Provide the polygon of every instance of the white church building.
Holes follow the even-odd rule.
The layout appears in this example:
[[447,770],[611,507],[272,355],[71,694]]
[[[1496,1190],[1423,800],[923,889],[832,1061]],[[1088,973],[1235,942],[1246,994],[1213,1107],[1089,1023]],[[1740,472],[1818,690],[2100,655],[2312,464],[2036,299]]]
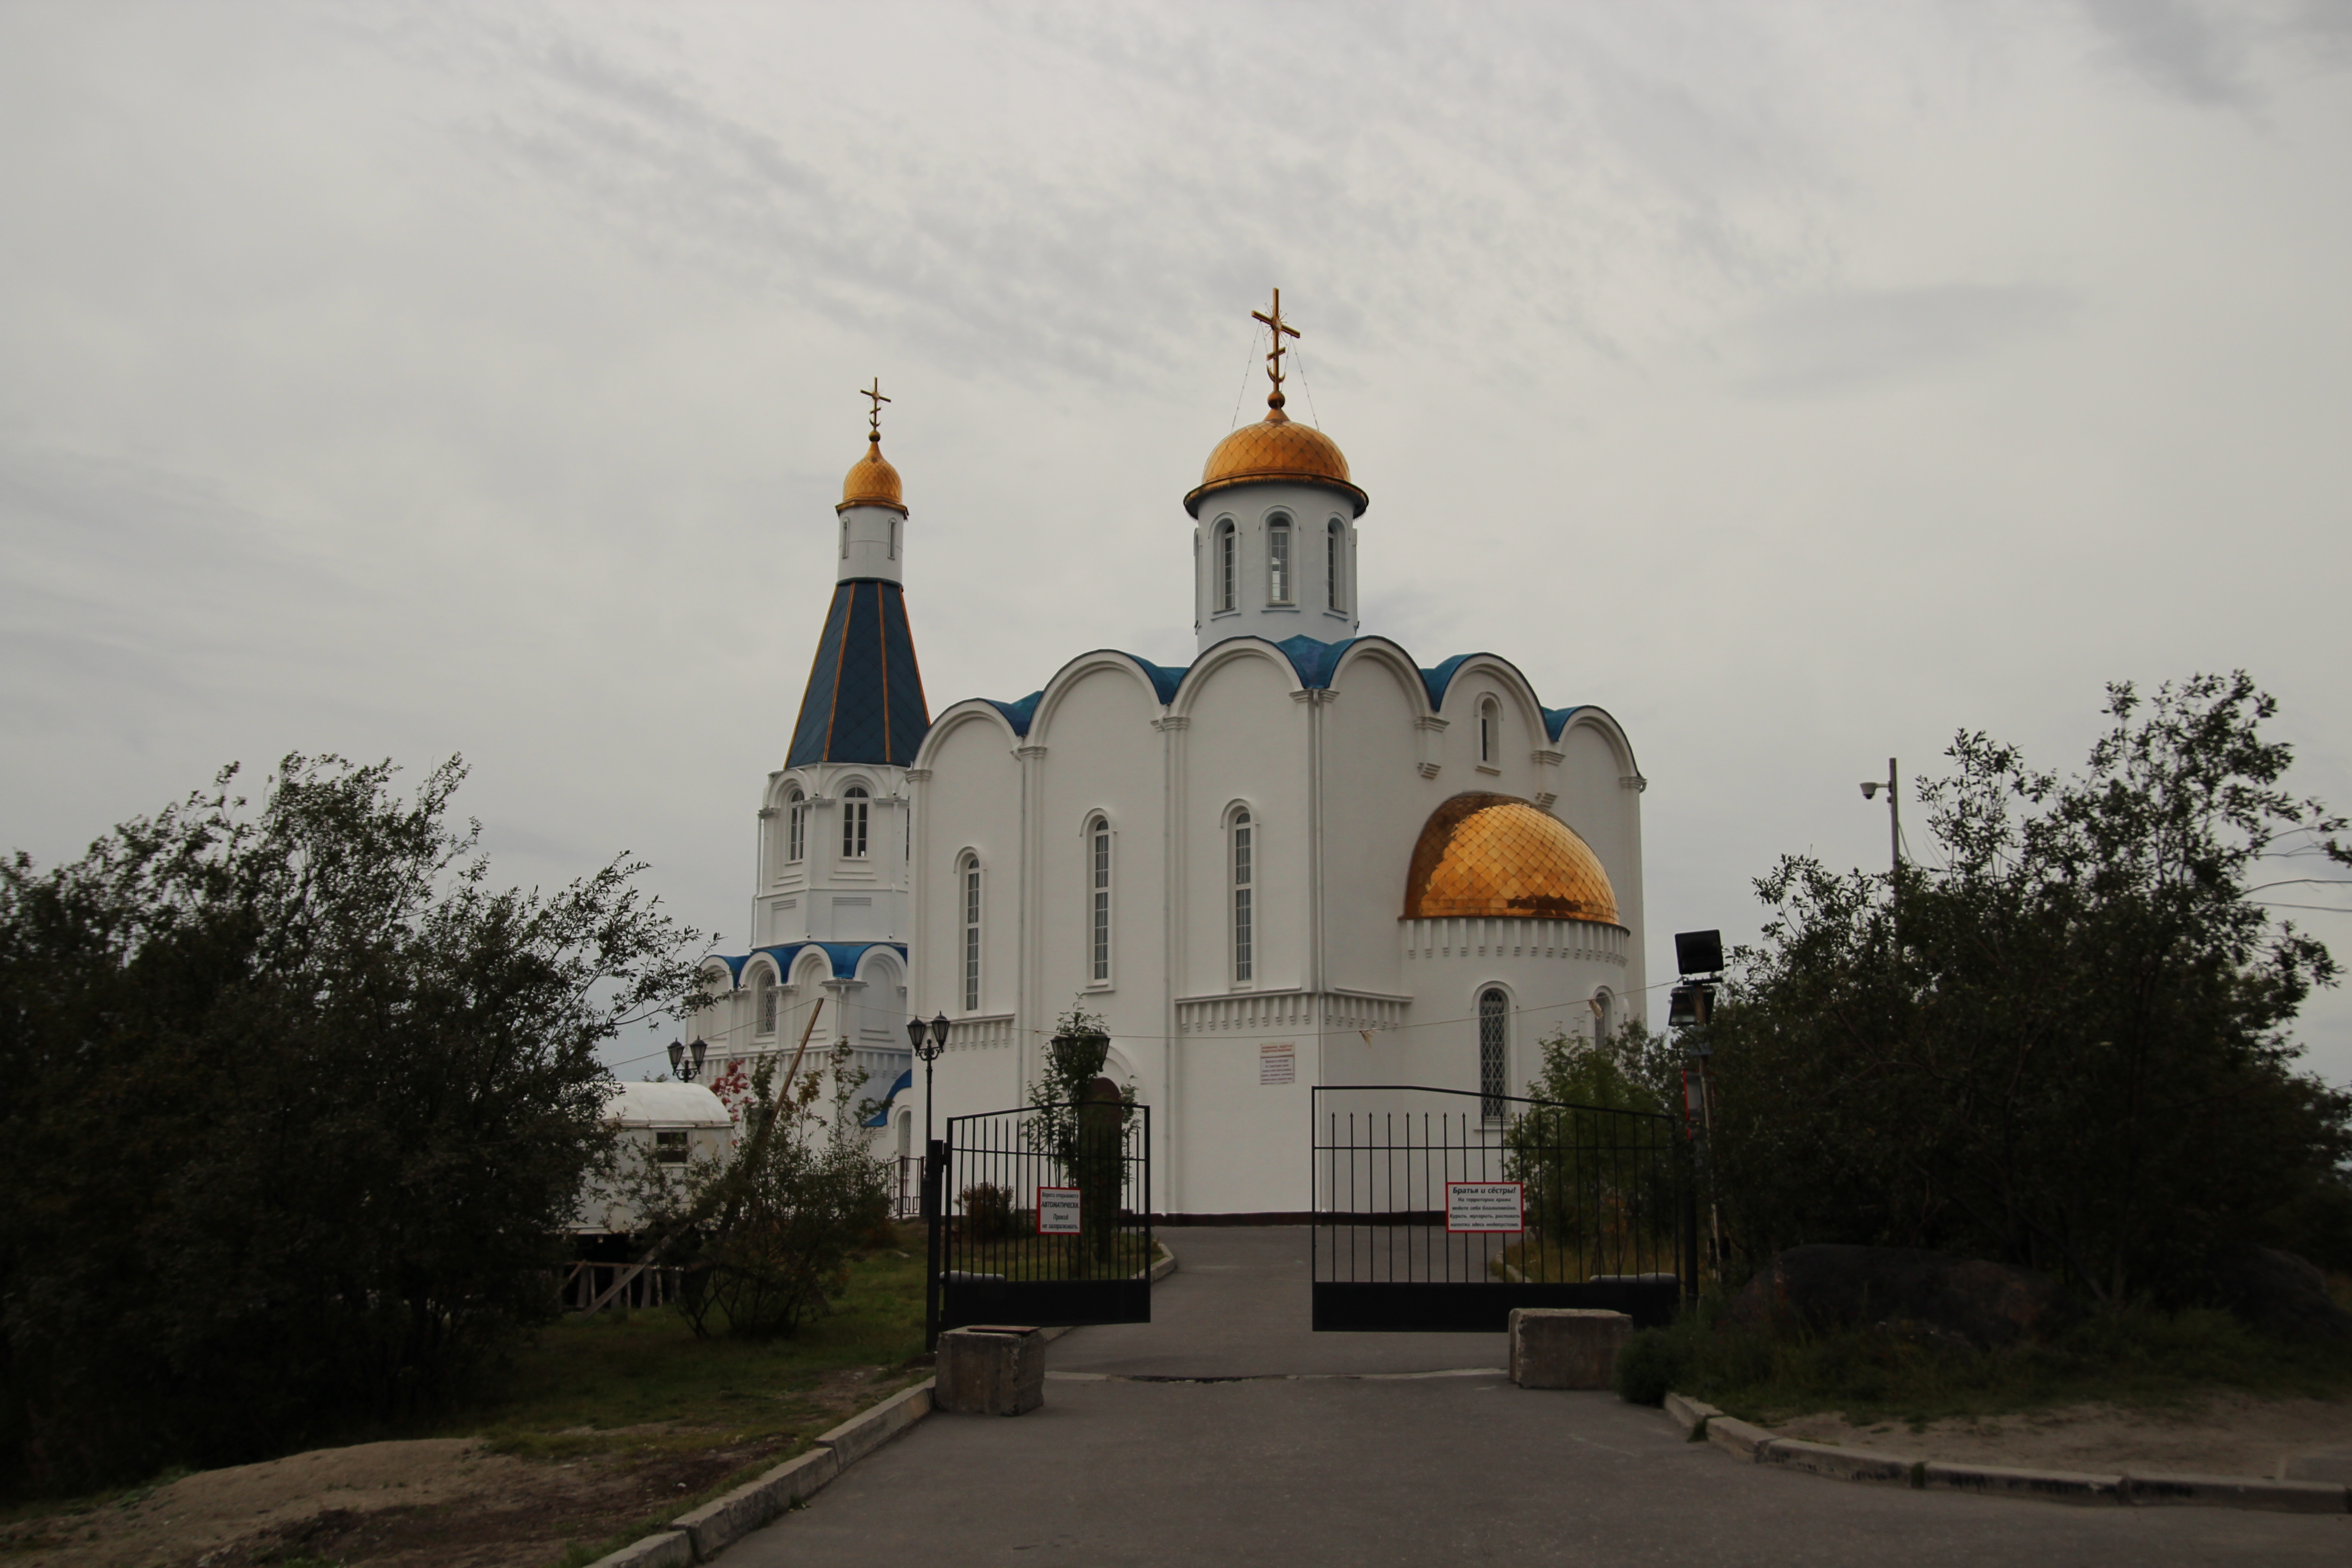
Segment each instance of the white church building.
[[1357,545],[1370,501],[1333,439],[1285,414],[1277,295],[1267,416],[1219,441],[1189,495],[1197,653],[1180,669],[1108,648],[1081,653],[1018,700],[966,700],[928,716],[902,591],[908,510],[875,426],[839,503],[837,584],[786,759],[763,795],[751,945],[705,969],[719,1005],[696,1021],[722,1064],[796,1047],[816,1000],[828,999],[811,1048],[845,1047],[892,1100],[875,1121],[889,1152],[919,1145],[924,1086],[907,1048],[905,1020],[944,1013],[952,1026],[936,1071],[936,1120],[1024,1101],[1057,1018],[1075,1005],[1103,1016],[1113,1040],[1108,1070],[1151,1108],[1153,1208],[1185,1216],[1297,1211],[1310,1207],[1309,1090],[1315,1084],[1413,1084],[1494,1095],[1525,1092],[1548,1035],[1593,1036],[1643,1012],[1641,776],[1624,731],[1597,706],[1548,708],[1517,667],[1495,652],[1462,653],[1424,668],[1402,646],[1360,628]]

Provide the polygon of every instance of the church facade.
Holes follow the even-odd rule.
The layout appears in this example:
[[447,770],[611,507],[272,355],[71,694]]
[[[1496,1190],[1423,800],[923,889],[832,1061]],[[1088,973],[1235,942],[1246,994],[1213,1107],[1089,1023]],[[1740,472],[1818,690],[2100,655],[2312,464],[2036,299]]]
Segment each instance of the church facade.
[[[1019,700],[963,700],[926,719],[900,587],[903,495],[875,439],[844,488],[840,580],[786,762],[767,786],[752,949],[709,966],[727,1058],[791,1045],[815,995],[841,997],[828,1037],[871,1055],[904,1048],[904,1019],[944,1013],[951,1028],[936,1072],[935,1119],[1021,1104],[1057,1018],[1075,1005],[1103,1017],[1114,1040],[1108,1070],[1153,1110],[1153,1206],[1171,1215],[1249,1214],[1307,1209],[1309,1092],[1315,1084],[1418,1084],[1493,1096],[1524,1091],[1549,1035],[1590,1037],[1643,1012],[1641,776],[1625,732],[1599,707],[1549,708],[1517,668],[1497,653],[1458,654],[1429,667],[1359,620],[1358,542],[1369,500],[1335,441],[1285,414],[1278,297],[1267,416],[1219,442],[1189,495],[1197,654],[1181,669],[1108,648],[1082,653]],[[877,1124],[899,1148],[923,1121],[921,1074],[906,1071]]]

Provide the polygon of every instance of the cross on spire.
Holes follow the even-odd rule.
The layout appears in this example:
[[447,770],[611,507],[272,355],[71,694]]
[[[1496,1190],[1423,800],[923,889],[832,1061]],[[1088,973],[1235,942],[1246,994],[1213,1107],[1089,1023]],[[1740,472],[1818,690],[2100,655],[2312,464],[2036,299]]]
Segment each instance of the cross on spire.
[[878,376],[874,379],[871,389],[861,389],[859,395],[870,399],[869,423],[869,443],[878,447],[878,416],[880,405],[893,400],[879,393]]
[[1268,397],[1268,406],[1276,412],[1269,418],[1286,417],[1280,413],[1286,400],[1282,391],[1282,384],[1285,378],[1281,362],[1286,350],[1283,339],[1286,335],[1295,339],[1300,336],[1299,331],[1284,321],[1280,307],[1279,287],[1272,290],[1271,313],[1252,311],[1253,320],[1269,327],[1273,344],[1271,353],[1266,356],[1269,366],[1268,373],[1272,385]]

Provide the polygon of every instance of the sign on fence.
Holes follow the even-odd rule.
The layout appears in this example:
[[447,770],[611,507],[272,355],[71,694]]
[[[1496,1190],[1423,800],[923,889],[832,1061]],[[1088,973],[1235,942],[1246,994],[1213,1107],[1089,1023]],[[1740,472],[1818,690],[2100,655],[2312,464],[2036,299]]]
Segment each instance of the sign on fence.
[[1037,1189],[1037,1230],[1040,1235],[1079,1235],[1082,1231],[1081,1189],[1075,1187],[1041,1187]]
[[1524,1229],[1523,1184],[1513,1182],[1486,1183],[1448,1182],[1445,1187],[1448,1233],[1516,1233]]

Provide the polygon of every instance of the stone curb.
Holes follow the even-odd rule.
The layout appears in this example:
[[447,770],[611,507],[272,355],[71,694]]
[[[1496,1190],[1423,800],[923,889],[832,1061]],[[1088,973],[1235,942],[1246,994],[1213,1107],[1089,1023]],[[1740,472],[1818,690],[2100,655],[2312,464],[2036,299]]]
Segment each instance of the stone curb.
[[837,1457],[837,1468],[845,1468],[892,1440],[931,1412],[936,1378],[903,1391],[814,1439],[818,1447],[831,1450]]
[[1924,1461],[1773,1436],[1767,1430],[1726,1415],[1710,1405],[1672,1392],[1664,1398],[1664,1412],[1695,1441],[1704,1438],[1748,1462],[1773,1465],[1840,1479],[2093,1506],[2198,1506],[2323,1514],[2352,1513],[2352,1487],[2338,1483],[2160,1473],[2102,1475]]

